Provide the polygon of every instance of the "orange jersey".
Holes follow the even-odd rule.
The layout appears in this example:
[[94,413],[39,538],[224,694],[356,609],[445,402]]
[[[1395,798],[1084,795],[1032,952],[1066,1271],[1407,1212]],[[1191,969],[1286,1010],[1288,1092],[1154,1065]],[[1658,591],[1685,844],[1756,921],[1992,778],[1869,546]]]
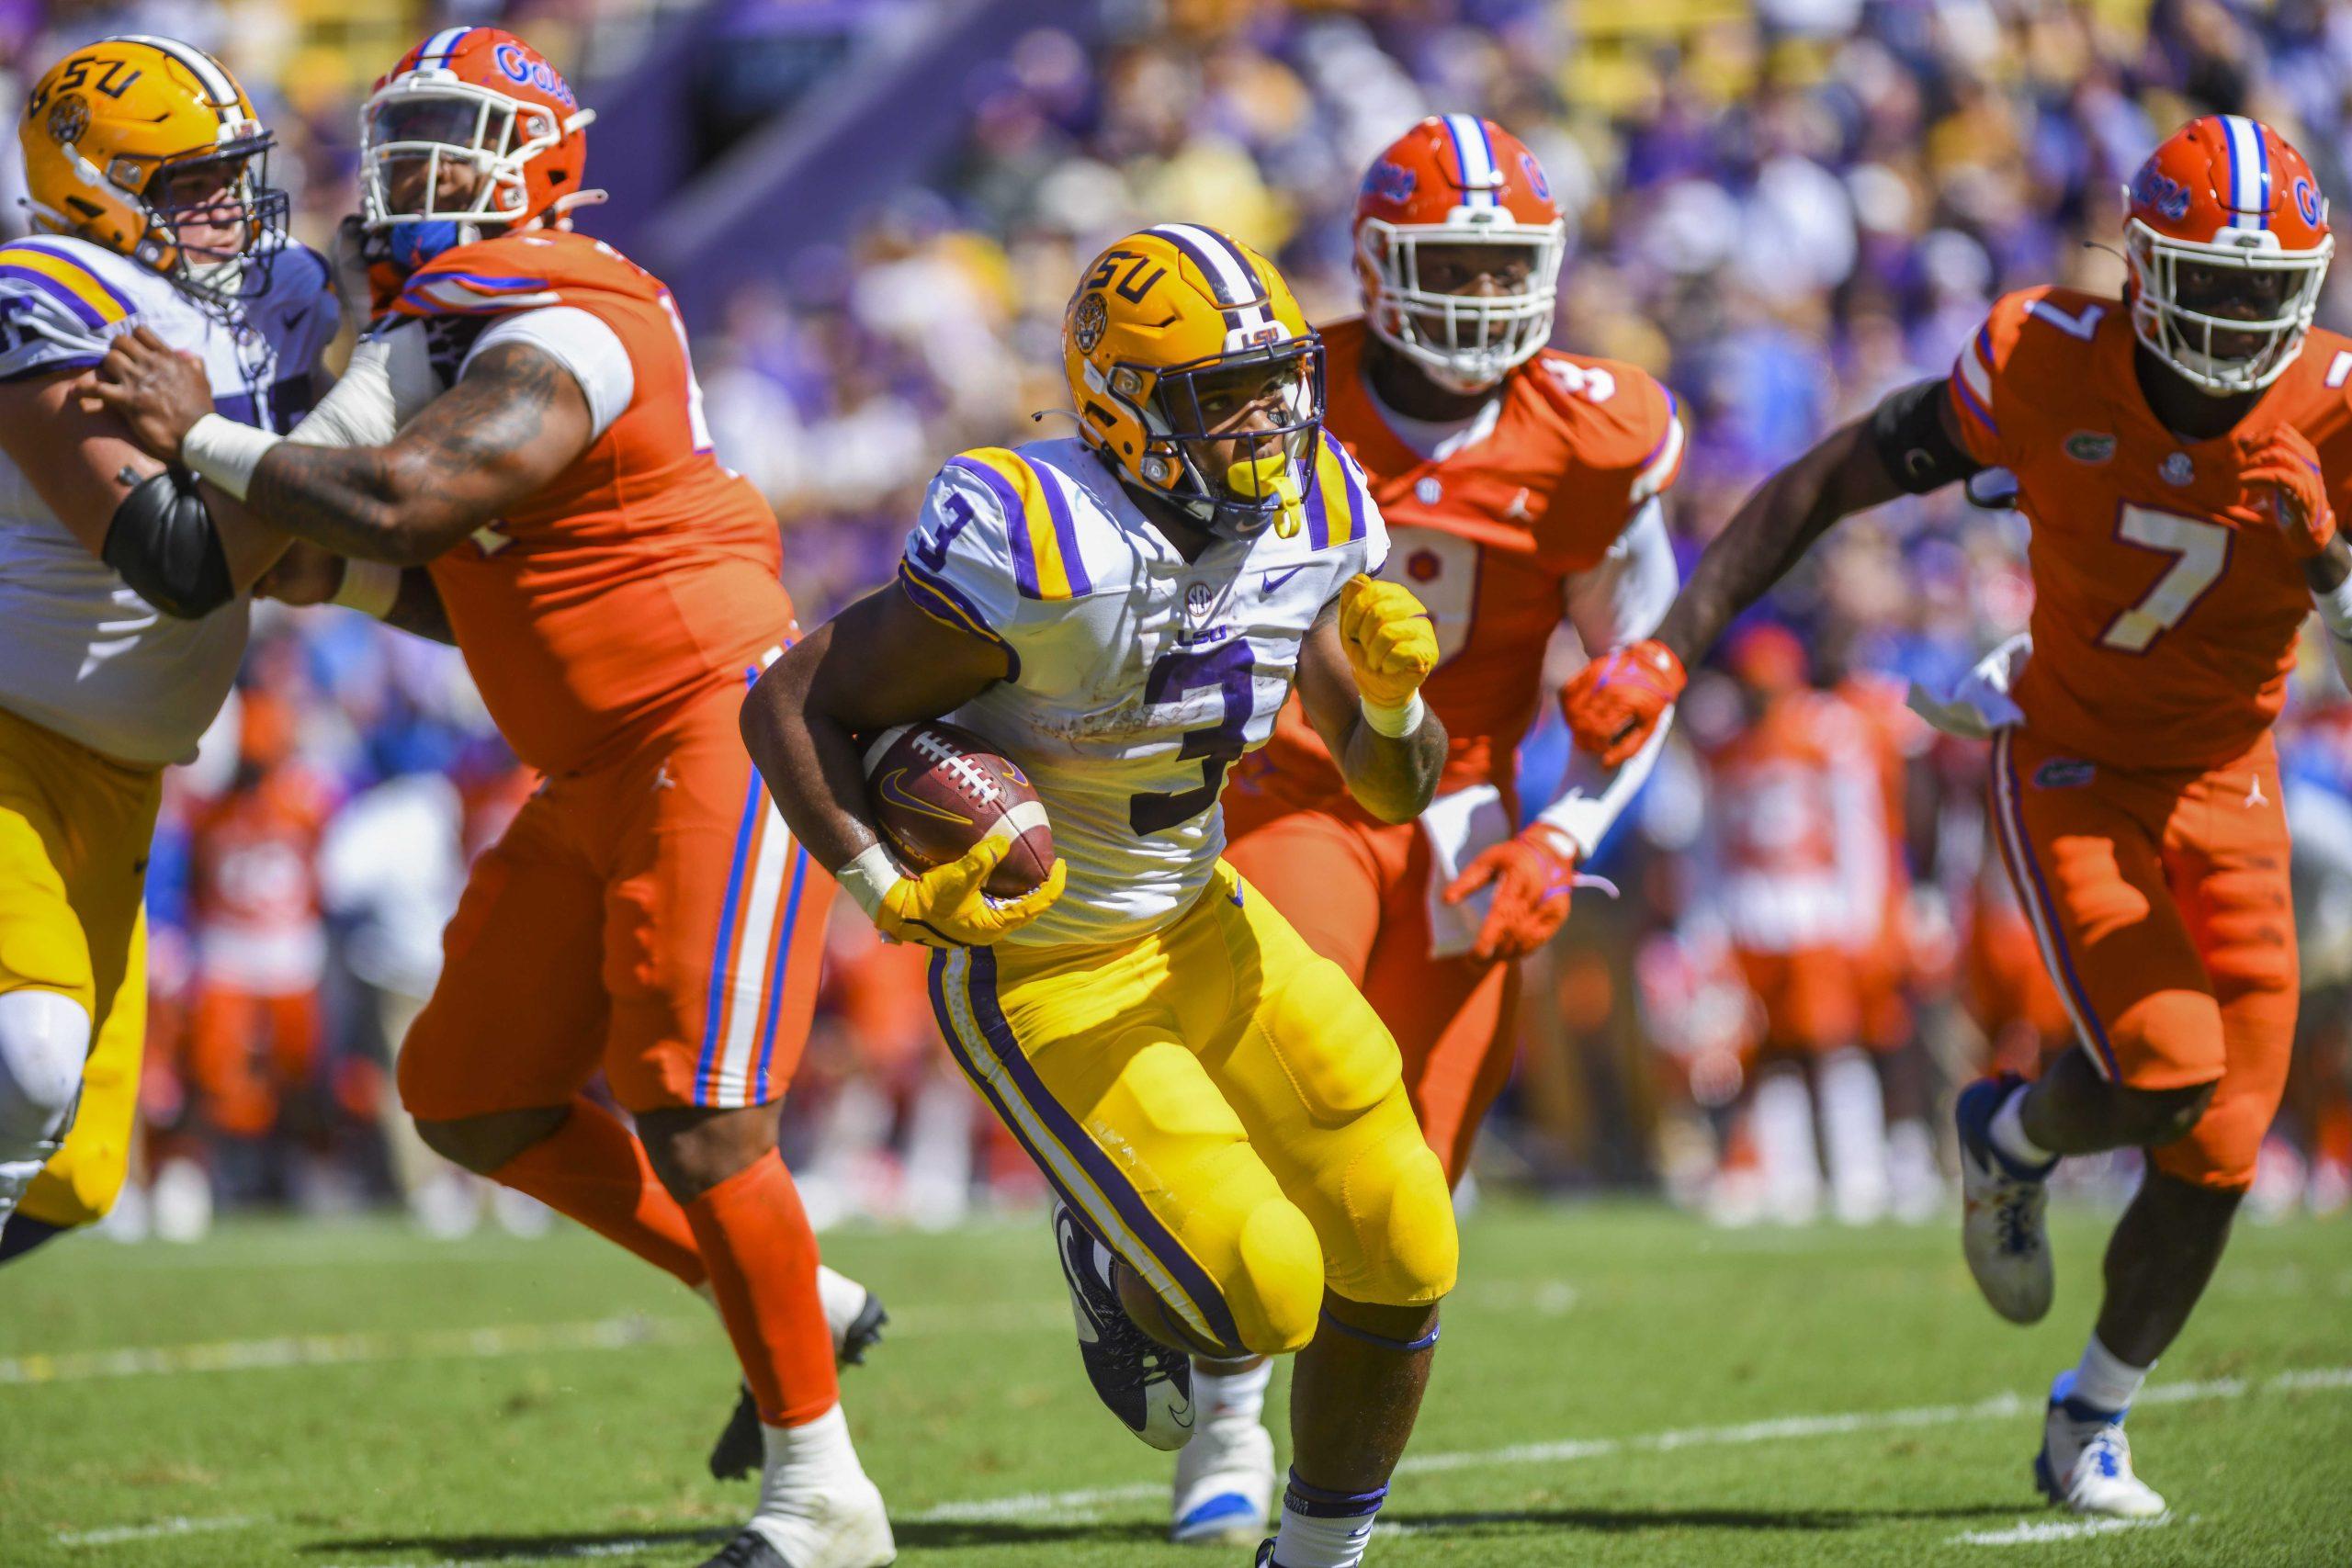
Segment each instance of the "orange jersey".
[[2032,530],[2028,560],[2036,590],[2030,660],[2013,694],[2033,735],[2087,759],[2120,766],[2203,769],[2245,754],[2278,715],[2312,593],[2267,504],[2241,478],[2249,457],[2281,423],[2295,425],[2321,453],[2338,510],[2352,508],[2352,415],[2344,384],[2352,369],[2352,340],[2313,330],[2300,354],[2231,433],[2201,443],[2178,441],[2151,412],[2134,376],[2135,341],[2128,308],[2116,299],[2048,287],[2005,296],[1959,359],[1949,385],[1966,447],[1979,461],[2012,470]]
[[[1410,588],[1430,608],[1443,660],[1421,690],[1451,737],[1442,792],[1493,782],[1510,795],[1514,750],[1536,714],[1544,650],[1566,613],[1568,582],[1601,561],[1637,507],[1672,483],[1683,443],[1672,395],[1637,367],[1545,351],[1506,378],[1491,432],[1443,457],[1424,458],[1391,431],[1373,400],[1360,365],[1368,333],[1359,319],[1323,328],[1329,403],[1325,424],[1363,467],[1392,539],[1388,576]],[[1344,789],[1327,751],[1294,700],[1250,778],[1295,804],[1346,808]]]
[[573,232],[507,233],[448,251],[409,278],[393,310],[454,334],[459,355],[479,328],[501,316],[559,305],[587,311],[613,331],[628,355],[634,380],[630,400],[579,460],[529,501],[435,560],[431,569],[458,640],[492,717],[522,760],[546,772],[569,772],[603,760],[659,727],[695,694],[733,682],[787,637],[793,609],[780,581],[780,546],[775,515],[750,483],[719,465],[711,451],[682,322],[664,286],[605,244]]
[[1711,807],[1704,895],[1718,907],[1734,946],[1744,952],[1775,953],[1826,948],[1850,953],[1875,940],[1883,918],[1889,852],[1883,778],[1866,720],[1850,704],[1828,693],[1798,690],[1771,699],[1763,714],[1706,758]]

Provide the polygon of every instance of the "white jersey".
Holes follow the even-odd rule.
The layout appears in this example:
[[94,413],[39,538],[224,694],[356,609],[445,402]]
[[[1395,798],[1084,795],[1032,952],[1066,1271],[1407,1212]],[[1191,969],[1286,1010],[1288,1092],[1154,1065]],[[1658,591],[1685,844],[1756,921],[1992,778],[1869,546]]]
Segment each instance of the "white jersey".
[[1145,517],[1110,468],[1076,438],[963,453],[935,477],[899,568],[899,583],[926,613],[1004,648],[1011,672],[952,716],[1018,761],[1040,791],[1069,881],[1058,902],[1008,940],[1023,944],[1115,943],[1148,933],[1189,908],[1205,888],[1226,841],[1219,795],[1233,761],[1266,740],[1295,677],[1303,638],[1351,575],[1378,570],[1386,556],[1386,534],[1360,472],[1336,442],[1321,442],[1303,528],[1287,539],[1270,529],[1250,543],[1216,540],[1191,562]]
[[[173,620],[152,608],[61,523],[14,463],[0,456],[0,698],[1,707],[120,761],[158,764],[187,759],[230,688],[245,645],[248,604],[242,599],[198,621]],[[235,325],[207,311],[157,273],[92,243],[41,235],[0,245],[0,379],[77,371],[97,365],[112,338],[144,323],[172,347],[203,359],[220,412],[233,420],[284,433],[307,411],[323,385],[318,359],[336,332],[338,314],[325,262],[309,249],[290,243],[275,256],[267,293],[242,307]]]

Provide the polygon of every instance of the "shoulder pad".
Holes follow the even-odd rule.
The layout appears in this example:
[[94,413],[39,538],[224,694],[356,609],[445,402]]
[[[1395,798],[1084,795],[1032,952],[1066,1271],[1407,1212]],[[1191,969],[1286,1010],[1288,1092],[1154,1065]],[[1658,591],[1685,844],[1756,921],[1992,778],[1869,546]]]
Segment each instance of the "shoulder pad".
[[520,235],[502,235],[447,251],[406,278],[390,310],[395,313],[410,317],[495,315],[561,303],[561,294],[550,254],[523,248]]
[[1019,592],[1024,599],[1066,600],[1091,593],[1093,585],[1085,566],[1067,481],[1046,466],[1033,462],[1021,452],[1002,447],[985,447],[960,453],[942,470],[941,480],[960,479],[968,487],[975,484],[994,502]]
[[31,237],[0,246],[0,378],[88,367],[103,357],[108,339],[138,318],[136,301],[77,253],[89,249],[70,241]]

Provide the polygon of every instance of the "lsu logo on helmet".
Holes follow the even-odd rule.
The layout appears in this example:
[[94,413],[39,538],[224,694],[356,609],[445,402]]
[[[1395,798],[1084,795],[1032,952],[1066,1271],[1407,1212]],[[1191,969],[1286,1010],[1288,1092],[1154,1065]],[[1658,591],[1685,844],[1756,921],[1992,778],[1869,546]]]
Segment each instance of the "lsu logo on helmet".
[[1064,315],[1065,373],[1085,439],[1131,489],[1176,509],[1201,527],[1226,537],[1250,538],[1271,525],[1289,533],[1300,525],[1323,405],[1321,345],[1280,273],[1263,256],[1215,230],[1189,224],[1163,224],[1125,236],[1091,263]]
[[[276,254],[284,243],[289,200],[267,183],[267,156],[275,143],[236,79],[213,57],[176,39],[120,34],[76,49],[42,73],[27,100],[17,130],[31,211],[37,228],[98,244],[162,273],[199,303],[220,310],[266,291]],[[202,244],[183,244],[182,231],[202,227]]]

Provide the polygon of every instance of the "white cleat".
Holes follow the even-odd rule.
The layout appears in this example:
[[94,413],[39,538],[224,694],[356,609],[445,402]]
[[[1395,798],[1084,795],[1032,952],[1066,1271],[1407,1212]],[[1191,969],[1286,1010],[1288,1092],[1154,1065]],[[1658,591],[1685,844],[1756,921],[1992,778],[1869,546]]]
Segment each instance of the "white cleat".
[[2033,1465],[2037,1485],[2052,1502],[2079,1515],[2122,1519],[2149,1519],[2167,1512],[2166,1501],[2134,1474],[2129,1440],[2123,1430],[2124,1411],[2104,1412],[2073,1398],[2074,1371],[2063,1372],[2053,1382],[2047,1409],[2044,1441]]
[[[806,1457],[786,1461],[786,1445],[794,1440],[774,1428],[767,1432],[767,1455],[758,1507],[746,1526],[702,1568],[887,1568],[897,1555],[881,1494],[859,1466],[838,1407],[819,1421],[831,1424],[831,1450],[813,1461]],[[808,1435],[813,1425],[794,1432]]]
[[2054,1293],[2054,1280],[2046,1226],[2047,1177],[2055,1161],[2037,1170],[2018,1167],[1991,1145],[1988,1130],[1994,1114],[2022,1081],[2013,1074],[1973,1083],[1962,1092],[1955,1107],[1963,1199],[1963,1250],[1970,1270],[1985,1299],[2001,1316],[2018,1324],[2033,1324],[2047,1314]]
[[1170,1540],[1182,1544],[1250,1546],[1261,1540],[1269,1525],[1275,1483],[1273,1438],[1260,1420],[1243,1416],[1203,1421],[1177,1457],[1172,1495]]

